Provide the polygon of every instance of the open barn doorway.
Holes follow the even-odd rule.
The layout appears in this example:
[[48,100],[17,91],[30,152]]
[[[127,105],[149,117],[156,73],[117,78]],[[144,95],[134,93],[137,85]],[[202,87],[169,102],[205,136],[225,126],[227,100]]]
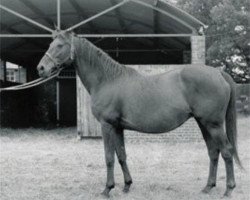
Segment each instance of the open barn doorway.
[[76,112],[76,77],[74,69],[66,69],[61,72],[57,80],[56,85],[57,85],[56,90],[57,96],[56,94],[57,102],[57,120],[59,125],[66,126],[75,126],[76,124],[76,117],[77,119]]

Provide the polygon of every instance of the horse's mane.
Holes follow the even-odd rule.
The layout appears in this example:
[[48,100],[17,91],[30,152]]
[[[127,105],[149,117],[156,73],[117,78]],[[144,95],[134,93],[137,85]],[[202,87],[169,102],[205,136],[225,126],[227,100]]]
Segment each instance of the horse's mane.
[[119,63],[112,58],[105,52],[86,39],[77,37],[79,41],[78,40],[78,45],[80,45],[80,49],[78,49],[83,57],[84,57],[85,63],[86,61],[89,65],[89,66],[101,71],[106,78],[106,79],[111,80],[121,76],[129,76],[136,73],[134,69],[127,67]]

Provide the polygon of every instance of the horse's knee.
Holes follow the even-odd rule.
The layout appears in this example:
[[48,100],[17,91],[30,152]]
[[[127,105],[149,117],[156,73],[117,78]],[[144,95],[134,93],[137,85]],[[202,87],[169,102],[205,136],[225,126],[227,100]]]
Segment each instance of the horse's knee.
[[119,161],[120,165],[124,165],[126,161],[122,159],[117,160]]
[[120,155],[118,159],[118,161],[122,167],[125,163],[126,165],[126,155]]
[[114,165],[114,160],[108,160],[107,162],[106,160],[106,165],[108,168],[112,168]]
[[210,161],[214,164],[218,163],[219,158],[217,157],[213,157],[211,158],[210,156]]
[[113,156],[109,156],[109,154],[106,158],[106,166],[109,168],[114,166],[114,160]]
[[217,150],[210,150],[208,151],[209,157],[211,162],[215,163],[218,162],[219,156],[219,151]]
[[124,165],[126,162],[126,153],[124,152],[119,152],[118,154],[117,152],[118,162],[121,164],[119,165]]

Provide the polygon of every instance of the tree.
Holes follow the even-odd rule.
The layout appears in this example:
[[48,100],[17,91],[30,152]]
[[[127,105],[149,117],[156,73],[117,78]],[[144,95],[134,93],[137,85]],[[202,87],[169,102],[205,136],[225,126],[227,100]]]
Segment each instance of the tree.
[[178,0],[177,5],[209,26],[206,30],[207,65],[208,64],[215,67],[221,67],[231,75],[237,83],[250,83],[250,37],[249,33],[250,31],[249,23],[250,15],[250,0],[182,0]]

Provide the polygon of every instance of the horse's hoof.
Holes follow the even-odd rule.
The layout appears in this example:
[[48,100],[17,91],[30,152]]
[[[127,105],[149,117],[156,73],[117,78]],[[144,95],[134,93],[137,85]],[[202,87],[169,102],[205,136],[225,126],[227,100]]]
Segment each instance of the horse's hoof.
[[130,186],[126,186],[125,184],[123,191],[124,193],[128,193],[130,188]]
[[232,191],[234,190],[235,186],[235,184],[231,184],[233,185],[227,186],[227,187],[223,197],[227,197],[225,198],[231,197]]
[[132,183],[132,181],[128,181],[130,182],[125,182],[125,185],[123,191],[124,193],[128,193],[130,189],[130,187]]
[[202,191],[202,193],[207,194],[209,194],[214,186],[206,186]]
[[232,193],[233,189],[226,189],[225,194],[224,192],[223,198],[230,198]]
[[101,194],[101,196],[105,198],[109,198],[110,197],[109,192],[106,191],[106,188]]

